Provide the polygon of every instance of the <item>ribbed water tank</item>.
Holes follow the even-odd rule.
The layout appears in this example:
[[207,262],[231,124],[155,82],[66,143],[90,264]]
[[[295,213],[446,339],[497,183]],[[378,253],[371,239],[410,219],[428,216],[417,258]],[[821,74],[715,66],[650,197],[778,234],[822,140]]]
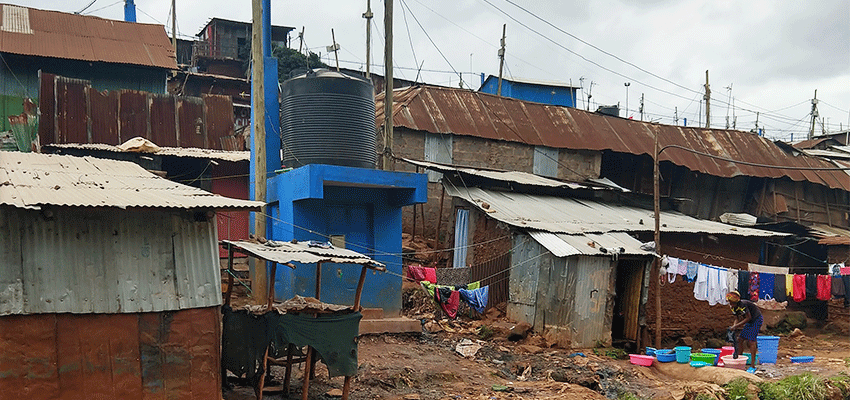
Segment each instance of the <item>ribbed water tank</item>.
[[366,168],[375,168],[377,160],[376,143],[375,107],[373,85],[368,81],[333,71],[318,69],[285,81],[282,85],[281,114],[281,134],[284,167],[297,167],[310,164],[324,164]]

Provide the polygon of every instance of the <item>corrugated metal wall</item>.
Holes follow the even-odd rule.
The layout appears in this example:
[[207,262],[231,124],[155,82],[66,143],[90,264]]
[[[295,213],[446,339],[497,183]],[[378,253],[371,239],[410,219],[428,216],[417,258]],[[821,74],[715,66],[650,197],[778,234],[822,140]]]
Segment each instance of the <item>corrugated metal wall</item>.
[[543,247],[526,235],[519,234],[514,237],[515,249],[513,253],[510,283],[510,299],[508,303],[508,317],[519,322],[527,322],[533,325],[536,331],[554,327],[569,329],[569,339],[573,347],[593,347],[598,342],[610,343],[614,290],[614,275],[612,271],[612,259],[608,257],[575,256],[563,258],[554,257]]
[[3,246],[0,261],[0,315],[48,313],[123,313],[161,311],[214,306],[221,304],[220,282],[215,220],[196,222],[190,213],[179,211],[175,212],[80,208],[52,208],[42,211],[5,208],[0,213],[0,242]]
[[205,95],[201,98],[152,93],[133,90],[99,91],[88,81],[47,74],[41,75],[39,106],[41,115],[39,134],[42,144],[87,143],[102,143],[116,145],[136,136],[146,138],[163,147],[189,147],[222,150],[243,150],[233,146],[234,122],[232,101],[228,96]]
[[0,316],[0,368],[3,377],[0,381],[0,398],[37,400],[72,399],[131,399],[150,400],[173,399],[221,399],[221,316],[219,306],[195,309],[154,313],[110,314],[45,314]]

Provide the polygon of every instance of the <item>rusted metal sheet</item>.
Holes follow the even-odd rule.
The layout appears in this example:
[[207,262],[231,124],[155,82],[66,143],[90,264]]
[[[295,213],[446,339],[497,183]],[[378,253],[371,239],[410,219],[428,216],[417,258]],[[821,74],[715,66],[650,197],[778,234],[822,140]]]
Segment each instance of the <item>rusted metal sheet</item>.
[[[150,139],[149,115],[150,111],[148,107],[147,93],[130,90],[123,90],[119,92],[119,144],[136,136]],[[69,142],[59,142],[63,144]]]
[[[234,119],[233,106],[231,98],[227,96],[215,95],[203,95],[206,123],[206,129],[208,140],[208,148],[224,150],[243,150],[232,145],[234,130]],[[216,112],[208,112],[213,109]]]
[[[654,151],[654,136],[658,134],[660,146],[677,145],[712,155],[751,163],[798,168],[835,168],[831,162],[815,157],[791,154],[775,143],[748,132],[660,125],[608,116],[572,108],[545,105],[455,88],[427,86],[416,86],[394,92],[394,125],[410,129],[432,133],[464,135],[496,140],[520,142],[530,145],[583,150],[607,150],[638,155],[651,155]],[[660,160],[668,161],[695,171],[721,177],[750,176],[773,178],[786,177],[795,181],[806,181],[850,191],[850,177],[842,171],[811,171],[762,167],[724,161],[669,147],[661,153]],[[376,99],[376,125],[382,124],[384,94],[379,94]]]
[[221,397],[220,352],[220,314],[218,306],[169,312],[122,314],[42,314],[0,317],[0,374],[0,392],[12,398],[41,399],[89,399],[93,398],[156,399],[212,399]]
[[29,8],[6,4],[2,6],[3,24],[0,28],[0,52],[64,59],[126,64],[169,69],[177,69],[175,54],[168,37],[162,25],[147,24],[105,19],[98,17]]
[[178,147],[207,148],[207,142],[206,127],[204,115],[204,103],[202,99],[198,98],[190,98],[178,98],[177,103],[177,115],[180,134]]
[[599,341],[610,343],[611,334],[610,329],[610,321],[606,317],[608,304],[609,284],[612,262],[610,258],[605,257],[575,256],[575,263],[576,282],[575,291],[574,313],[571,323],[574,334],[572,344],[575,347],[591,348]]
[[69,142],[88,142],[88,119],[86,86],[84,81],[57,76],[55,80],[56,105],[55,116],[55,128],[58,133],[58,142],[62,143]]
[[519,322],[526,322],[533,325],[537,310],[537,297],[542,250],[542,246],[522,235],[514,235],[514,243],[511,260],[512,267],[509,274],[509,283],[510,293],[507,308],[507,315],[509,319]]
[[55,75],[46,73],[39,71],[39,111],[41,115],[39,126],[39,137],[42,145],[58,142],[54,125],[55,123],[54,117],[55,113]]
[[346,264],[359,264],[374,270],[381,271],[386,270],[385,265],[367,256],[349,249],[331,247],[326,249],[309,245],[307,241],[295,242],[274,242],[270,241],[264,244],[242,241],[221,240],[222,245],[231,245],[240,252],[265,260],[283,264],[288,264],[294,262],[309,264],[328,262]]
[[177,137],[176,110],[176,98],[171,95],[151,94],[149,98],[150,118],[150,131],[151,135],[150,140],[159,146],[177,147],[179,145]]
[[191,209],[253,209],[261,206],[260,202],[227,198],[159,177],[145,170],[136,163],[88,157],[8,152],[0,159],[0,181],[4,184],[0,196],[0,205],[8,205],[20,208],[38,208],[43,205],[94,207],[153,207]]
[[102,143],[112,145],[116,145],[120,143],[119,132],[119,93],[114,91],[101,91],[88,87],[88,95],[90,104],[91,140],[92,143]]

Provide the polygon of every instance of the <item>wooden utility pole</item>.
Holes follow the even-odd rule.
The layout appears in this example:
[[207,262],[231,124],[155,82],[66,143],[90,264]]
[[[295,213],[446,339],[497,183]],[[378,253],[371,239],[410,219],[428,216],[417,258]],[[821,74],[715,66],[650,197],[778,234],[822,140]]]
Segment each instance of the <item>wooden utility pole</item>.
[[335,36],[333,28],[331,29],[332,35],[332,39],[333,43],[332,46],[329,46],[326,48],[328,52],[333,52],[335,56],[336,65],[336,69],[338,73],[340,71],[338,57],[338,51],[340,47],[336,42],[335,40]]
[[383,169],[390,171],[394,170],[392,157],[393,139],[393,83],[392,41],[393,35],[392,31],[393,23],[392,19],[393,15],[393,0],[385,0],[384,19],[385,41],[385,55],[384,59],[385,69],[384,133],[383,165]]
[[370,80],[371,47],[371,19],[373,18],[373,14],[371,10],[371,0],[367,0],[367,9],[363,16],[366,20],[366,78]]
[[818,114],[817,106],[818,102],[817,97],[817,88],[814,93],[814,97],[812,100],[811,121],[811,125],[808,137],[809,140],[813,139],[814,131],[816,120],[819,115]]
[[710,71],[706,70],[706,75],[705,92],[704,96],[705,102],[705,113],[706,119],[705,128],[710,128],[710,92],[711,94],[709,83],[709,72]]
[[662,335],[661,324],[661,316],[660,269],[661,263],[660,224],[660,210],[659,155],[659,140],[658,135],[659,131],[656,126],[653,126],[655,133],[654,155],[653,159],[654,165],[653,179],[654,183],[653,193],[654,199],[654,219],[655,221],[654,230],[655,252],[657,255],[654,260],[651,276],[655,287],[655,300],[656,332],[654,344],[656,348],[661,348],[661,339]]
[[302,51],[303,46],[304,42],[304,36],[305,28],[306,27],[302,26],[302,30],[299,34],[298,36],[300,41],[299,46],[299,51],[297,52],[301,53]]
[[[252,0],[252,50],[251,59],[252,69],[251,73],[252,79],[253,129],[252,142],[255,168],[254,175],[254,199],[266,203],[266,178],[265,125],[266,115],[264,93],[264,68],[262,34],[263,26],[262,22],[263,17],[261,0]],[[266,285],[267,279],[266,266],[264,261],[258,258],[254,258],[254,273],[251,278],[253,299],[260,305],[266,300],[267,292]],[[254,213],[254,234],[257,238],[266,236],[266,229],[265,206],[260,211]]]
[[644,119],[644,93],[641,94],[640,107],[640,120],[643,121]]
[[176,55],[177,49],[176,26],[176,0],[172,0],[172,43],[175,53],[175,57]]
[[501,38],[501,46],[498,52],[498,56],[500,60],[499,75],[498,82],[497,95],[501,97],[502,81],[503,71],[505,51],[506,26],[506,24],[503,24],[503,34]]

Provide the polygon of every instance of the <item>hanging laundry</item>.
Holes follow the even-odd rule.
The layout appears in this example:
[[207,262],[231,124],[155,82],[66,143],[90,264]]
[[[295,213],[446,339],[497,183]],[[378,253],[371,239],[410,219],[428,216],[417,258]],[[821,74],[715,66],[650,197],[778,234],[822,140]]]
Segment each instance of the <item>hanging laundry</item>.
[[815,300],[817,297],[817,275],[813,274],[805,274],[805,284],[806,298],[810,300]]
[[707,299],[709,305],[724,304],[728,304],[725,297],[728,292],[727,279],[728,275],[727,270],[712,266],[707,269],[708,274],[707,285]]
[[688,264],[687,260],[678,259],[678,267],[677,274],[679,275],[683,275],[683,276],[687,274],[687,270]]
[[844,307],[846,308],[850,307],[850,275],[842,275],[841,279],[844,284],[845,292],[844,303]]
[[783,302],[787,301],[786,282],[786,274],[781,274],[779,275],[775,275],[774,285],[774,289],[773,291],[774,295],[774,299],[778,302]]
[[752,301],[757,301],[759,297],[759,273],[750,271],[748,292],[748,298]]
[[424,267],[415,263],[414,265],[408,265],[408,277],[416,281],[427,281],[433,284],[437,283],[436,282],[436,269],[432,268]]
[[698,270],[700,264],[693,261],[687,261],[687,266],[686,275],[688,282],[692,282],[697,278]]
[[831,281],[832,277],[829,275],[817,275],[817,299],[822,301],[826,301],[830,300],[831,296]]
[[786,297],[792,297],[792,299],[794,295],[793,286],[793,281],[794,275],[792,274],[787,274],[786,273],[785,278]]
[[708,267],[704,264],[697,264],[697,272],[695,276],[695,283],[693,292],[696,299],[702,301],[708,301]]
[[803,302],[806,298],[806,279],[805,275],[799,274],[793,275],[793,300],[796,302]]
[[484,287],[471,290],[462,289],[458,291],[460,295],[460,299],[469,304],[474,310],[480,314],[483,314],[487,306],[489,297],[489,285]]
[[[737,290],[738,282],[738,272],[740,272],[736,269],[728,269],[727,272],[727,287],[730,291],[733,290]],[[725,301],[725,297],[724,295],[724,299]]]
[[833,297],[838,298],[845,298],[846,294],[846,289],[842,278],[840,275],[837,277],[833,276],[832,280],[832,284],[831,293]]
[[850,267],[840,267],[840,269],[839,271],[842,276],[849,275],[850,275]]
[[455,319],[457,315],[457,311],[459,306],[459,292],[447,287],[439,287],[434,292],[434,298],[435,300],[450,319]]
[[743,270],[739,270],[738,275],[738,283],[737,290],[741,295],[744,299],[748,298],[747,293],[748,295],[749,283],[749,271]]
[[480,281],[476,281],[466,285],[468,290],[473,290],[477,289],[481,287],[481,283]]
[[834,277],[839,276],[841,275],[840,271],[842,267],[845,267],[844,263],[837,263],[835,264],[831,264],[829,267],[829,273]]
[[759,273],[759,298],[767,300],[774,299],[774,287],[775,275],[771,273]]

